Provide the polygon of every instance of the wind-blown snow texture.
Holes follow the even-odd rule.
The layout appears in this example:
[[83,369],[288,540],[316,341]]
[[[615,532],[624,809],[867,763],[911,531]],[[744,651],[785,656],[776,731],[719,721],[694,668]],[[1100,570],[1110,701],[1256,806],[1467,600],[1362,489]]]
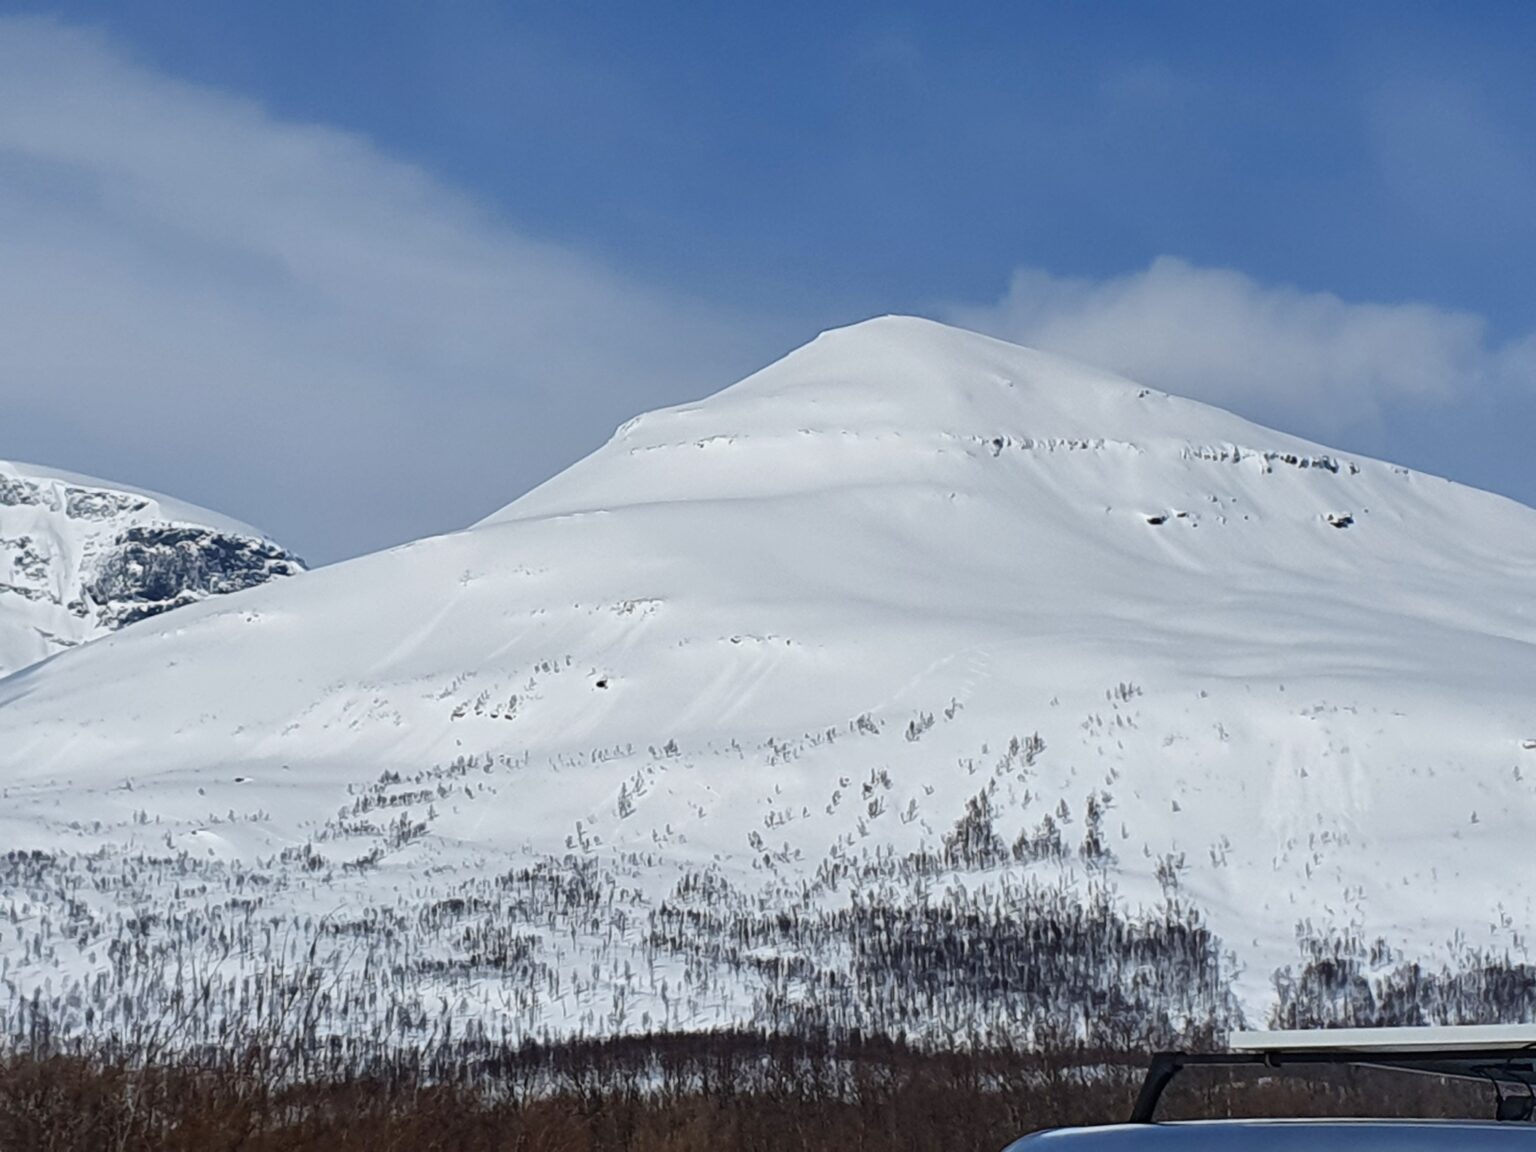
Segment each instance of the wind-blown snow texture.
[[[1016,981],[989,993],[984,965],[1037,964],[1062,938],[1015,939],[1019,957],[969,958],[977,987],[901,982],[955,919],[1105,902],[1129,925],[1174,892],[1232,952],[1189,959],[1189,972],[1225,971],[1251,1019],[1267,1012],[1274,968],[1295,961],[1297,931],[1353,930],[1420,954],[1516,946],[1533,909],[1522,860],[1536,812],[1535,512],[1492,494],[1323,448],[1060,359],[924,321],[889,317],[832,332],[712,398],[633,419],[596,453],[476,526],[177,611],[0,682],[0,842],[46,854],[11,868],[12,901],[28,892],[32,929],[4,936],[9,982],[24,996],[48,978],[64,1014],[69,983],[147,947],[162,971],[191,950],[226,981],[228,1011],[255,973],[294,960],[321,925],[338,992],[401,1028],[448,1016],[522,1034],[796,1019],[912,1030],[1028,1024]],[[1130,980],[1146,967],[1121,942],[1083,945]],[[877,967],[866,928],[905,936]]]
[[239,590],[302,570],[302,563],[249,526],[154,493],[41,467],[0,462],[0,677],[139,619],[216,594]]

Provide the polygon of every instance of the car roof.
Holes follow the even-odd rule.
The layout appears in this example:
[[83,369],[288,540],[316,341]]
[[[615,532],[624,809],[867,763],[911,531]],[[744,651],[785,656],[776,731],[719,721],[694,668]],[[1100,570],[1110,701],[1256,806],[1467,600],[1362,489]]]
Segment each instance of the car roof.
[[1145,1149],[1172,1152],[1222,1152],[1239,1149],[1248,1152],[1441,1152],[1524,1149],[1536,1150],[1536,1124],[1427,1120],[1277,1120],[1273,1119],[1136,1124],[1054,1130],[1027,1136],[1009,1146],[1006,1152],[1134,1152]]

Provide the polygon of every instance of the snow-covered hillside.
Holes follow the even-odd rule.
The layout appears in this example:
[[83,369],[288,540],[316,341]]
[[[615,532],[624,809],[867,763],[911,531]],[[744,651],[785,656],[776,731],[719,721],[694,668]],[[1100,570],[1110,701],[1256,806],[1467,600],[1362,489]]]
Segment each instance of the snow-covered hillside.
[[29,909],[1,947],[18,992],[50,984],[57,1014],[110,1011],[100,987],[167,1003],[175,956],[224,975],[219,1011],[242,1012],[257,973],[296,964],[315,940],[337,975],[335,1002],[409,1030],[449,1017],[515,1033],[699,1026],[728,1020],[905,1029],[1030,1029],[1045,1011],[1025,986],[1060,979],[1077,1014],[1115,995],[1159,999],[1175,1018],[1230,1013],[1215,985],[1228,980],[1250,1019],[1270,1010],[1274,969],[1295,961],[1297,934],[1379,936],[1415,957],[1466,947],[1518,954],[1535,909],[1518,860],[1536,822],[1536,511],[1456,484],[1333,451],[1053,357],[921,320],[889,317],[831,332],[713,398],[633,419],[601,450],[475,527],[183,609],[0,682],[0,841],[42,855],[12,858],[9,897]]
[[154,493],[32,465],[0,462],[0,676],[143,618],[215,594],[242,589],[302,570],[302,563],[247,525]]

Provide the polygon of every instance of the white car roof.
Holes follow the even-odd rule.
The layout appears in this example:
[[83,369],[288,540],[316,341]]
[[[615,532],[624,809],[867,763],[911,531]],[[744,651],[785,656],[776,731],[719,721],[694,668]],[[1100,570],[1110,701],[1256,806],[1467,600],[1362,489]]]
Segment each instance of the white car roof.
[[1334,1051],[1366,1053],[1383,1050],[1402,1052],[1425,1050],[1448,1052],[1473,1050],[1486,1051],[1505,1049],[1515,1053],[1536,1048],[1536,1024],[1506,1024],[1502,1025],[1478,1025],[1350,1028],[1272,1031],[1237,1031],[1230,1038],[1229,1049],[1234,1052]]

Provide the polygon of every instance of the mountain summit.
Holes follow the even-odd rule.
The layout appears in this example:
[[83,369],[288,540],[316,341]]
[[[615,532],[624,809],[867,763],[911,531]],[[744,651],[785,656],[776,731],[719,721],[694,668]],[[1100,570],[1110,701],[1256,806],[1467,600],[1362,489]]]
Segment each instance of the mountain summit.
[[[923,319],[889,315],[828,332],[764,369],[703,401],[642,415],[623,426],[609,445],[490,518],[491,522],[548,515],[553,509],[619,505],[682,498],[759,497],[868,483],[925,482],[940,475],[956,450],[1011,436],[1014,446],[1101,442],[1121,445],[1256,439],[1309,454],[1315,446],[1260,429],[1216,408],[1172,397],[1064,359]],[[912,451],[899,451],[904,437]]]
[[[593,965],[568,993],[531,993],[510,1011],[522,1031],[694,1026],[809,1010],[838,988],[888,986],[856,970],[868,941],[848,934],[871,907],[1015,908],[997,924],[1027,923],[1045,877],[1082,896],[1111,879],[1132,906],[1196,907],[1237,961],[1236,998],[1252,1015],[1272,1004],[1271,972],[1294,959],[1298,921],[1428,955],[1459,934],[1504,945],[1533,908],[1521,876],[1499,864],[1526,842],[1536,813],[1536,734],[1528,704],[1536,679],[1536,512],[1490,494],[1306,442],[1077,364],[926,321],[891,316],[831,332],[711,398],[638,417],[585,460],[473,527],[177,611],[0,682],[0,772],[7,842],[40,851],[191,861],[223,878],[176,900],[207,910],[236,875],[260,872],[265,915],[405,918],[400,955],[428,956],[463,1015],[483,1019],[514,979],[469,942],[526,936],[531,965]],[[596,936],[537,911],[556,875],[607,885],[628,919]],[[872,1008],[850,991],[844,1022],[894,1030],[910,1006]],[[825,934],[750,950],[770,912]],[[657,954],[713,990],[677,1000]],[[1017,1024],[1018,1005],[965,1001],[967,1014]],[[194,890],[139,873],[159,897]],[[706,920],[736,952],[698,942]]]

